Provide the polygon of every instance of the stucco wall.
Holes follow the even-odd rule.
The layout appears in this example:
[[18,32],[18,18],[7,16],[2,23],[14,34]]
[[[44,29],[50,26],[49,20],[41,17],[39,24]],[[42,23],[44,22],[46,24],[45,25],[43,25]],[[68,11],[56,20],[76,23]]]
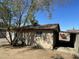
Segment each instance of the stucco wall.
[[76,35],[76,40],[74,46],[75,49],[78,54],[79,52],[79,34]]
[[53,43],[53,33],[51,32],[27,32],[29,33],[25,33],[26,43],[26,44],[33,45],[37,44],[38,45],[42,47],[42,48],[49,49],[53,49],[53,45],[52,47]]
[[[6,32],[6,37],[10,40],[9,32]],[[14,32],[10,32],[12,36],[12,41],[14,38]]]

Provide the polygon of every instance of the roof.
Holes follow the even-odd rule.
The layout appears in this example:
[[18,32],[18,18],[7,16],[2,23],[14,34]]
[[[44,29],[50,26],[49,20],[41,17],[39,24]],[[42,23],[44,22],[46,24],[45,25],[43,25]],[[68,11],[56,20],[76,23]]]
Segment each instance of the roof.
[[53,30],[60,31],[60,29],[59,24],[48,24],[44,25],[39,25],[35,26],[31,25],[21,27],[16,29],[16,30],[20,31],[18,30],[24,30],[22,29],[27,30]]
[[68,33],[79,33],[79,30],[69,30],[65,31],[61,31],[61,32]]
[[79,33],[79,30],[67,30],[67,32],[74,33]]

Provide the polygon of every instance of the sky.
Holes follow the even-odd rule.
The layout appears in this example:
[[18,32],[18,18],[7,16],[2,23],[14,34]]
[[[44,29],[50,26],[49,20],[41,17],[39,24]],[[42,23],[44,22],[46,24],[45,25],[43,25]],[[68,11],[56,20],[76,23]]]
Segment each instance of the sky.
[[79,0],[72,0],[72,2],[67,4],[68,5],[60,6],[56,6],[58,5],[54,6],[54,8],[52,12],[52,17],[53,18],[49,19],[47,14],[43,11],[38,13],[37,16],[37,18],[36,18],[39,22],[39,24],[59,24],[60,26],[61,31],[65,31],[68,30],[73,29],[73,27],[78,30],[79,28]]

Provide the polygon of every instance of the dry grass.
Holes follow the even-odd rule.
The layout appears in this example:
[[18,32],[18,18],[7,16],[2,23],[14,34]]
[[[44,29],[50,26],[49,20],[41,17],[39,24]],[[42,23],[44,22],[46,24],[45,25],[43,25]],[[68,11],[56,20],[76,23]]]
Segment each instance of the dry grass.
[[[72,55],[72,54],[62,52],[49,50],[39,49],[37,49],[29,47],[20,47],[16,48],[18,47],[13,47],[7,44],[8,43],[5,44],[4,45],[2,40],[2,44],[0,43],[1,44],[0,47],[0,59],[73,59],[78,57]],[[1,42],[1,41],[0,40],[0,42]],[[4,43],[5,43],[5,42],[4,41]]]
[[30,47],[17,48],[15,47],[16,48],[9,46],[11,45],[4,45],[0,46],[0,59],[73,59],[73,56],[71,54],[60,52],[48,50],[38,49],[34,49]]

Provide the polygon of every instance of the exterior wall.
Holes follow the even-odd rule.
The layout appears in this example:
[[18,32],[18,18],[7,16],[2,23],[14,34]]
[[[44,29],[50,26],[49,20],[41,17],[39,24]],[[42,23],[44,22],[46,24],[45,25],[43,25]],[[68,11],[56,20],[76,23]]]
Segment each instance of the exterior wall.
[[45,32],[39,31],[41,32],[37,31],[39,32],[35,32],[31,31],[33,32],[27,32],[25,33],[26,43],[28,45],[36,45],[36,44],[42,47],[42,48],[49,49],[53,49],[53,32]]
[[33,45],[34,43],[34,38],[36,34],[34,33],[36,32],[25,32],[27,33],[23,33],[23,35],[26,40],[26,45]]
[[76,40],[74,46],[75,49],[78,54],[79,52],[79,34],[76,35]]
[[[10,32],[6,32],[6,36],[10,41],[9,33]],[[11,32],[12,37],[12,41],[14,38],[14,34],[15,33]]]
[[[34,39],[36,39],[36,43],[40,45],[42,48],[49,49],[53,49],[53,33],[42,33],[40,37],[38,36]],[[38,35],[38,34],[37,33],[37,35]]]

